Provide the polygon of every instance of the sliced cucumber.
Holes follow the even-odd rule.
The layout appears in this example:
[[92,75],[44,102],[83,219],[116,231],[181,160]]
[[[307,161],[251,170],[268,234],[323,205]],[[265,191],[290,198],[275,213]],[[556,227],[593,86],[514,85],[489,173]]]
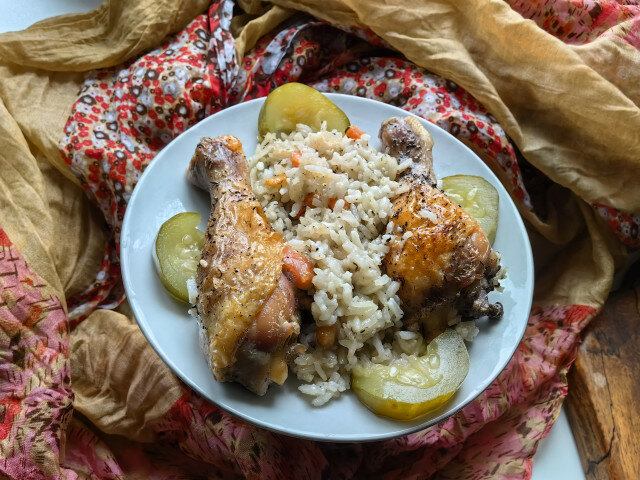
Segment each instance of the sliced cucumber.
[[188,302],[189,298],[187,280],[196,275],[198,265],[204,243],[204,234],[196,228],[202,219],[199,213],[186,212],[175,215],[164,223],[159,230],[155,244],[155,257],[158,274],[165,288],[172,296],[181,301]]
[[456,175],[443,178],[442,183],[444,193],[452,200],[460,205],[476,220],[483,230],[489,241],[493,243],[497,229],[499,206],[499,196],[497,191],[488,181],[481,177],[468,175]]
[[343,134],[351,124],[345,113],[323,94],[308,86],[296,82],[283,85],[272,91],[267,97],[260,111],[258,123],[259,132],[262,136],[269,132],[277,133],[282,132],[288,133],[294,130],[299,123],[307,125],[315,130],[319,130],[323,121],[327,123],[327,130],[337,130]]
[[412,355],[402,358],[390,365],[372,364],[364,366],[358,365],[352,370],[352,386],[360,401],[376,414],[399,420],[409,421],[424,415],[442,406],[458,389],[468,374],[469,368],[469,356],[463,340],[455,330],[449,329],[430,342],[424,355]]

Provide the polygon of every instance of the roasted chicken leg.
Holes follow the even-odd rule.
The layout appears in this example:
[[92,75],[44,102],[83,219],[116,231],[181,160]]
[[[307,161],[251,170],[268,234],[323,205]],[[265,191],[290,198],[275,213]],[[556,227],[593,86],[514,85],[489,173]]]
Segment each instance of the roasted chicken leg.
[[196,278],[198,293],[196,304],[197,313],[202,329],[202,347],[214,377],[219,381],[237,381],[259,395],[264,394],[271,382],[282,384],[287,378],[286,350],[299,334],[299,317],[296,307],[294,282],[284,274],[285,259],[293,256],[297,270],[310,268],[287,248],[281,235],[275,232],[265,217],[261,206],[251,192],[248,167],[240,141],[231,135],[214,138],[202,138],[188,167],[187,177],[195,185],[209,191],[211,196],[211,209],[202,256]]
[[394,213],[391,219],[399,232],[390,243],[390,249],[384,260],[387,273],[402,284],[398,294],[403,302],[405,326],[416,330],[422,322],[431,336],[446,328],[446,315],[438,315],[453,304],[464,317],[499,316],[502,312],[501,304],[489,304],[486,294],[493,289],[492,279],[499,270],[499,260],[478,223],[461,207],[447,198],[436,186],[432,155],[433,142],[429,134],[417,119],[410,117],[388,119],[382,125],[379,133],[384,152],[396,157],[399,161],[412,160],[411,166],[398,181],[410,185],[409,190],[393,199]]

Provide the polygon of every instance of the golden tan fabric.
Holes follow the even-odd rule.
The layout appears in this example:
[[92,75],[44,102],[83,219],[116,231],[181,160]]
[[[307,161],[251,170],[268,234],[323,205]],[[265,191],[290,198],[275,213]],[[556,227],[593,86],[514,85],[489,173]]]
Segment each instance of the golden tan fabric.
[[[250,48],[258,38],[289,16],[292,10],[302,10],[333,23],[368,27],[419,65],[461,84],[498,119],[527,160],[559,184],[545,194],[550,213],[545,221],[523,211],[529,222],[538,276],[536,302],[601,306],[609,290],[615,265],[624,260],[624,250],[585,202],[599,201],[628,212],[640,212],[640,59],[636,50],[611,36],[580,47],[568,46],[539,29],[500,0],[407,2],[398,0],[372,2],[365,0],[275,0],[276,8],[270,10],[257,1],[241,1],[249,15],[234,22],[240,54]],[[21,32],[0,34],[0,224],[32,267],[61,299],[84,289],[93,279],[103,256],[106,236],[100,214],[87,200],[60,157],[56,146],[86,70],[116,65],[158,44],[165,35],[178,30],[207,6],[208,2],[140,1],[110,0],[93,12],[49,19]],[[73,386],[76,396],[76,407],[102,430],[144,440],[157,419],[177,397],[177,381],[150,348],[133,322],[114,311],[96,311],[74,331],[71,340]],[[107,368],[117,364],[128,368]]]
[[166,35],[178,31],[209,5],[208,1],[164,0],[129,2],[121,0],[112,0],[104,3],[94,11],[82,14],[65,15],[44,20],[21,32],[11,32],[0,35],[0,57],[4,62],[31,68],[57,72],[85,72],[92,69],[108,67],[121,63],[158,44]]
[[[260,38],[272,30],[279,24],[286,20],[295,12],[292,10],[274,6],[263,12],[264,8],[260,9],[253,5],[248,5],[245,7],[246,14],[236,17],[232,19],[231,31],[236,40],[235,44],[238,60],[241,60],[246,52],[251,49]],[[262,13],[256,16],[254,13]]]
[[40,153],[28,143],[14,120],[0,103],[0,135],[2,139],[0,155],[0,224],[25,258],[52,289],[51,293],[64,300],[66,293],[73,294],[84,289],[95,275],[104,255],[104,243],[105,233],[102,226],[104,222],[95,208],[89,203],[81,190],[72,184],[42,159]]
[[[79,88],[83,75],[79,73],[61,73],[27,69],[8,64],[0,65],[0,95],[6,107],[26,138],[67,178],[79,186],[79,182],[64,163],[58,151],[57,145]],[[4,58],[1,53],[0,58]]]
[[74,408],[86,416],[96,426],[106,433],[123,435],[137,441],[151,441],[153,427],[182,394],[180,383],[167,366],[157,355],[141,333],[137,325],[125,316],[111,311],[96,310],[73,331],[71,337],[71,372],[75,395]]
[[545,241],[537,232],[530,230],[530,235],[534,257],[536,276],[534,303],[540,306],[580,304],[600,307],[610,291],[615,268],[621,268],[626,260],[626,251],[609,230],[585,203],[578,200],[578,206],[582,217],[575,217],[584,221],[581,231],[568,243],[558,246]]

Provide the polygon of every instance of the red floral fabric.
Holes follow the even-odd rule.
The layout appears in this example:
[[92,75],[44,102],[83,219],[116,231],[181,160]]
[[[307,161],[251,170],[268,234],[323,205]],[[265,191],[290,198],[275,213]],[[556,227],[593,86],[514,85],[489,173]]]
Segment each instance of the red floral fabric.
[[[59,299],[48,294],[42,281],[29,267],[0,227],[0,478],[3,473],[11,478],[30,479],[53,477],[60,477],[59,457],[61,444],[66,436],[66,427],[71,416],[73,395],[70,384],[70,371],[68,359],[68,326],[67,319]],[[46,476],[42,471],[46,465]]]
[[[90,198],[101,208],[112,234],[101,269],[92,286],[68,301],[69,324],[57,299],[44,295],[40,279],[32,273],[1,229],[0,240],[0,472],[11,478],[149,478],[164,479],[189,478],[437,478],[442,479],[529,478],[537,442],[549,431],[566,393],[566,372],[575,355],[580,332],[596,312],[592,307],[569,305],[533,309],[525,336],[508,367],[480,397],[451,418],[430,429],[390,441],[361,445],[340,445],[297,440],[248,425],[212,405],[184,386],[183,394],[154,429],[154,444],[104,441],[79,418],[69,421],[73,396],[69,384],[68,331],[96,308],[113,308],[123,300],[119,263],[119,234],[127,202],[143,170],[171,139],[207,116],[235,103],[266,95],[272,88],[290,81],[302,81],[319,89],[363,96],[396,105],[433,122],[461,139],[492,167],[504,171],[508,187],[522,207],[538,213],[531,185],[543,176],[524,161],[494,117],[464,89],[405,60],[369,31],[353,28],[338,29],[306,16],[296,16],[265,37],[237,64],[230,27],[234,3],[228,0],[214,0],[208,13],[198,16],[181,32],[166,39],[161,46],[138,59],[88,75],[74,105],[60,144],[62,155]],[[584,43],[612,33],[640,49],[637,6],[585,1],[513,1],[511,6],[566,42]],[[639,218],[602,205],[593,208],[608,221],[622,242],[637,248]]]
[[543,29],[569,44],[582,44],[590,42],[604,35],[612,35],[620,38],[636,48],[640,48],[640,4],[637,0],[609,1],[580,0],[568,1],[552,1],[508,0],[509,4],[524,17],[533,20]]

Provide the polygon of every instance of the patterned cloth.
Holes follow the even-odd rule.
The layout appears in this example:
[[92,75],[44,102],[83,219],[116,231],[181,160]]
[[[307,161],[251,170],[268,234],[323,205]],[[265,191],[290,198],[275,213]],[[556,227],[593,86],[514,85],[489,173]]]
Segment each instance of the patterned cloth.
[[[104,215],[111,233],[99,274],[89,288],[67,300],[68,321],[58,299],[46,294],[44,286],[0,228],[0,446],[0,471],[11,478],[173,479],[220,478],[444,478],[466,479],[530,477],[535,446],[553,424],[567,390],[566,373],[575,356],[581,330],[597,312],[587,305],[534,306],[525,336],[509,365],[481,396],[451,418],[427,430],[390,441],[361,445],[338,445],[293,439],[248,425],[213,406],[183,385],[180,397],[153,428],[151,445],[103,435],[81,416],[70,419],[73,403],[68,356],[68,329],[78,326],[95,308],[112,309],[124,300],[119,264],[119,235],[127,202],[143,170],[173,138],[207,116],[236,103],[266,95],[273,88],[291,81],[302,81],[322,91],[347,93],[396,105],[435,123],[460,139],[501,175],[520,207],[542,215],[534,194],[536,186],[549,180],[524,160],[494,117],[466,90],[409,62],[369,31],[354,27],[335,27],[298,14],[261,39],[238,64],[230,28],[234,4],[228,0],[214,0],[208,12],[195,18],[183,31],[166,39],[160,47],[126,64],[88,74],[61,137],[60,150],[67,164]],[[579,44],[614,33],[636,48],[640,48],[638,4],[621,5],[608,2],[525,1],[511,2],[512,7],[563,41]],[[592,206],[627,246],[638,247],[640,218],[601,204]],[[611,26],[630,22],[624,31],[611,31]]]
[[[70,371],[68,359],[68,321],[59,300],[44,291],[41,279],[32,271],[0,228],[0,379],[0,440],[3,445],[13,445],[6,456],[0,457],[0,470],[16,478],[45,478],[55,473],[58,468],[60,443],[64,440],[65,429],[72,412],[73,394],[70,385]],[[51,465],[48,472],[41,470],[41,465]],[[33,461],[34,457],[40,457],[37,463]]]

